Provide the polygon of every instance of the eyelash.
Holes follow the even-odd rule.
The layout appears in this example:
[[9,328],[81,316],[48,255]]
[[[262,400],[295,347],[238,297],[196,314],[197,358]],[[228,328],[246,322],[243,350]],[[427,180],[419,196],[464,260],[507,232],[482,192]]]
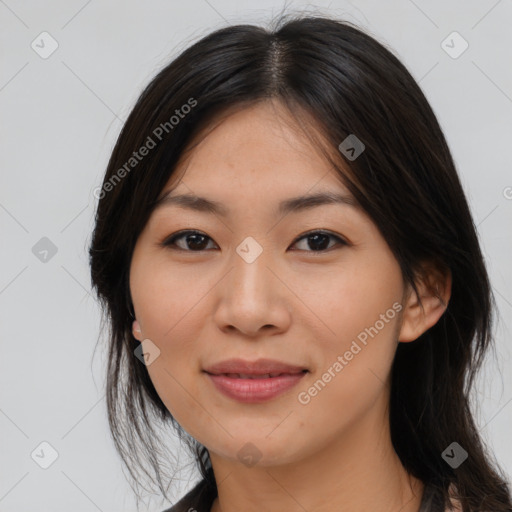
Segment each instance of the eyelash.
[[[176,233],[165,239],[161,244],[164,247],[173,250],[177,250],[185,252],[193,252],[200,253],[209,249],[194,250],[184,249],[176,246],[175,241],[184,238],[188,235],[194,234],[195,235],[199,235],[208,239],[212,240],[212,239],[200,231],[190,230],[184,230]],[[300,241],[316,234],[324,235],[337,240],[338,244],[342,246],[347,246],[350,244],[340,237],[330,232],[322,230],[313,230],[301,235],[291,244],[294,245]],[[332,246],[331,248],[319,250],[320,251],[302,250],[303,252],[318,253],[322,254],[332,250]]]

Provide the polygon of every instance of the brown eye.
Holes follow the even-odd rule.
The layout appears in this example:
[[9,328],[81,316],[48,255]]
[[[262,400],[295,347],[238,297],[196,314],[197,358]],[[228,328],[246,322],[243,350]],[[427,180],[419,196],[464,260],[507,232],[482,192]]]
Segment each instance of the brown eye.
[[[188,230],[177,233],[173,235],[162,243],[163,246],[191,252],[195,252],[202,251],[207,249],[207,241],[212,239],[201,232]],[[183,241],[181,245],[176,243],[178,241]]]
[[332,234],[328,232],[320,231],[313,231],[301,236],[293,245],[295,245],[302,240],[306,240],[306,246],[313,250],[303,249],[298,250],[305,250],[308,252],[323,252],[333,247],[329,247],[329,239],[336,240],[339,244],[344,245],[348,245],[343,239],[336,235]]
[[[198,252],[208,250],[208,241],[213,241],[210,237],[198,231],[186,230],[174,234],[165,240],[161,245],[168,248],[192,252]],[[348,245],[348,243],[340,237],[329,232],[321,231],[318,230],[307,233],[296,240],[293,245],[296,245],[305,239],[307,248],[298,250],[309,252],[324,252],[330,249],[337,244],[340,245]],[[333,245],[330,245],[331,240],[335,242]]]

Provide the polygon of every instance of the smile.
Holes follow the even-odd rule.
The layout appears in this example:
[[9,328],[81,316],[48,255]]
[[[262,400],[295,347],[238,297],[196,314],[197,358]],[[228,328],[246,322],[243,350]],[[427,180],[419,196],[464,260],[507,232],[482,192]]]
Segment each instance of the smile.
[[229,398],[246,403],[257,403],[267,401],[280,395],[297,385],[308,372],[305,370],[301,372],[289,374],[284,373],[264,374],[258,375],[230,373],[228,374],[206,374],[217,390]]

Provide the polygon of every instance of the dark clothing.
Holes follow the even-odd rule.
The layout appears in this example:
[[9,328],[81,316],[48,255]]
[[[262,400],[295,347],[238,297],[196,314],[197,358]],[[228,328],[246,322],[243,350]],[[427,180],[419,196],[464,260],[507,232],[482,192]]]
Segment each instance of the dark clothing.
[[162,512],[210,512],[213,502],[217,496],[217,491],[216,487],[208,485],[206,480],[203,479],[193,488],[177,503],[172,507]]
[[[213,502],[217,496],[217,492],[216,487],[207,485],[206,480],[203,479],[192,489],[177,503],[172,507],[162,512],[210,512]],[[420,508],[417,512],[444,512],[445,508],[442,504],[441,496],[438,495],[433,487],[425,485],[424,491]]]

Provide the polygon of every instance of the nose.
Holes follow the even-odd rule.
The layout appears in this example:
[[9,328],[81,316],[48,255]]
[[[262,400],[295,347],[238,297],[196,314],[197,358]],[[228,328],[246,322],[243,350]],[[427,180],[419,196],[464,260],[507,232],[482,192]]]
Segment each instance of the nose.
[[269,251],[264,250],[253,260],[245,257],[243,252],[234,251],[229,260],[229,268],[231,269],[219,285],[219,294],[214,319],[219,328],[227,333],[235,331],[249,337],[254,337],[273,334],[287,330],[291,322],[291,315],[290,292],[284,283],[277,264],[273,261]]

